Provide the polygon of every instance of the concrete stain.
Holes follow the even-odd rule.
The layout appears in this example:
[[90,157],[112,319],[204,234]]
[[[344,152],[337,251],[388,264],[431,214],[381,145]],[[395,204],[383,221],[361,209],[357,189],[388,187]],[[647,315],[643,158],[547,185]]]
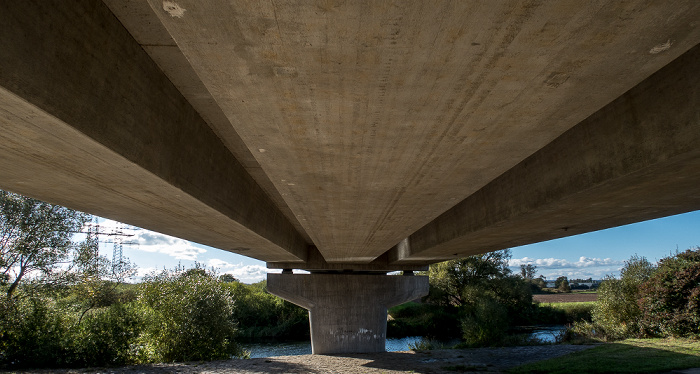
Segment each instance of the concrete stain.
[[176,18],[183,18],[185,13],[186,9],[183,8],[176,3],[171,1],[163,1],[163,8],[171,17]]
[[651,54],[657,54],[665,51],[671,48],[672,44],[673,44],[671,40],[670,39],[663,43],[659,44],[650,49],[649,52]]

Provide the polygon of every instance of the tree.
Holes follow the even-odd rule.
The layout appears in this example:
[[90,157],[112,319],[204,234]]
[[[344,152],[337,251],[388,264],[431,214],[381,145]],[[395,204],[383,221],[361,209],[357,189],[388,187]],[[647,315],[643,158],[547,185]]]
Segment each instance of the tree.
[[521,264],[520,266],[522,278],[526,279],[531,280],[535,278],[536,270],[537,266],[532,264]]
[[82,321],[84,316],[94,308],[108,307],[121,301],[123,295],[118,291],[119,286],[127,279],[136,274],[136,266],[124,258],[112,261],[98,253],[98,241],[96,237],[88,236],[88,239],[78,245],[74,253],[72,261],[73,278],[76,279],[73,283],[72,292],[75,296],[77,307],[81,310],[78,325]]
[[467,346],[481,346],[497,344],[504,338],[509,327],[519,324],[525,319],[532,307],[532,295],[529,283],[517,276],[512,275],[508,265],[510,252],[508,249],[430,265],[431,294],[428,299],[441,305],[457,307],[459,312],[462,335]]
[[639,295],[639,287],[653,274],[655,267],[644,257],[635,255],[626,261],[621,271],[621,276],[619,280],[608,275],[598,289],[598,300],[592,312],[592,319],[600,333],[611,339],[617,339],[632,336],[642,336],[641,325],[641,312],[638,305]]
[[4,191],[0,191],[0,279],[7,279],[8,287],[6,293],[7,298],[11,298],[22,280],[30,273],[36,272],[47,278],[57,275],[60,264],[66,262],[73,246],[72,239],[73,233],[79,231],[89,218],[87,214],[63,207]]
[[656,335],[700,338],[700,246],[663,259],[659,263],[658,269],[646,279],[640,286],[638,303],[642,314],[642,323],[647,332]]
[[436,289],[434,293],[439,294],[443,301],[449,304],[459,306],[465,302],[462,293],[466,286],[473,286],[489,279],[502,278],[510,275],[511,271],[508,267],[508,261],[511,257],[509,248],[504,250],[496,251],[430,265],[429,274],[432,287]]
[[569,279],[565,276],[559,276],[555,281],[555,288],[560,291],[565,292],[570,292],[571,290],[568,280]]
[[224,283],[230,283],[235,282],[238,280],[231,274],[223,274],[219,276],[219,281],[223,282]]

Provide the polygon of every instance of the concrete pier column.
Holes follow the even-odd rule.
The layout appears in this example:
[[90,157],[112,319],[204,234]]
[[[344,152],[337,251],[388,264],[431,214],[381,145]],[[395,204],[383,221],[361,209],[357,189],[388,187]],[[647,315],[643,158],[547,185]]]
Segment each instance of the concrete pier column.
[[348,274],[268,274],[267,287],[269,292],[308,310],[311,332],[312,350],[314,354],[376,352],[384,352],[385,348],[388,308],[423,296],[428,293],[428,277],[419,276],[356,275]]

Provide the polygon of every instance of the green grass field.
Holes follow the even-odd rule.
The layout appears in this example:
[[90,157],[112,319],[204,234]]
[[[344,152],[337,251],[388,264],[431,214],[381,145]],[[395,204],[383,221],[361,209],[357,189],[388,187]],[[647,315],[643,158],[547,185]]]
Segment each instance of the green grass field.
[[554,308],[566,310],[570,309],[590,307],[591,309],[596,303],[596,301],[590,301],[586,302],[562,302],[542,303],[539,304],[543,306],[548,306]]
[[682,339],[629,339],[613,343],[607,343],[591,349],[553,359],[525,365],[512,369],[509,373],[651,373],[700,367],[700,340]]
[[541,324],[570,324],[579,321],[591,321],[592,311],[596,304],[595,300],[590,302],[565,302],[543,303],[538,303],[536,318],[535,322]]

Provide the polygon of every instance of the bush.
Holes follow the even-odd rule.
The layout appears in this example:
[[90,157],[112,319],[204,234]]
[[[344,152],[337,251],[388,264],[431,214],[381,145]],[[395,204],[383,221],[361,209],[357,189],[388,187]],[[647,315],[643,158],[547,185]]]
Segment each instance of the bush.
[[648,333],[665,336],[684,337],[700,337],[700,247],[693,250],[689,250],[661,260],[657,270],[641,287],[639,304],[643,315],[643,323]]
[[235,342],[236,324],[233,318],[233,297],[213,274],[198,267],[185,271],[181,268],[146,277],[141,294],[140,301],[150,309],[148,316],[148,328],[141,338],[143,348],[140,355],[151,360],[168,362],[181,361],[227,359],[233,356],[242,356],[243,352]]
[[464,311],[464,315],[461,320],[462,336],[466,345],[472,347],[490,346],[499,344],[505,337],[509,327],[508,320],[508,313],[507,308],[492,297],[484,296],[478,299],[469,307]]
[[654,266],[644,258],[635,255],[628,260],[621,271],[621,279],[619,280],[609,277],[605,279],[598,289],[598,300],[593,312],[593,322],[596,326],[597,334],[613,340],[631,337],[640,337],[644,335],[641,318],[641,311],[637,303],[639,297],[639,287],[654,272]]
[[75,333],[75,350],[72,364],[76,366],[115,366],[136,363],[140,361],[136,351],[137,340],[144,327],[144,321],[141,313],[134,304],[117,304],[104,308],[93,310],[82,320]]
[[461,325],[463,338],[467,346],[487,346],[501,344],[506,336],[508,329],[517,325],[525,323],[530,320],[533,312],[532,296],[529,284],[521,278],[512,276],[500,277],[502,278],[485,279],[479,282],[475,282],[471,285],[463,287],[461,299],[469,301],[463,304],[461,314]]
[[[520,276],[513,276],[508,266],[510,250],[502,250],[431,265],[429,271],[431,286],[430,293],[425,300],[436,305],[457,307],[459,311],[461,331],[467,346],[495,345],[501,343],[509,328],[525,323],[531,319],[533,311],[531,283]],[[534,275],[534,268],[532,272],[525,272],[525,276]]]
[[55,307],[55,301],[34,295],[33,296],[14,300],[3,298],[0,302],[0,366],[7,367],[59,367],[68,365],[72,356],[72,341],[68,327],[75,322],[70,315]]
[[392,337],[421,336],[427,337],[430,339],[446,339],[460,337],[460,325],[458,313],[458,308],[451,306],[425,304],[409,302],[390,309],[389,311],[390,319],[387,325],[387,336]]
[[309,337],[309,327],[308,312],[304,309],[266,292],[264,281],[253,285],[247,285],[236,282],[225,283],[226,288],[231,292],[235,305],[233,313],[234,319],[239,323],[239,336],[248,339],[264,339],[268,338],[301,340]]

